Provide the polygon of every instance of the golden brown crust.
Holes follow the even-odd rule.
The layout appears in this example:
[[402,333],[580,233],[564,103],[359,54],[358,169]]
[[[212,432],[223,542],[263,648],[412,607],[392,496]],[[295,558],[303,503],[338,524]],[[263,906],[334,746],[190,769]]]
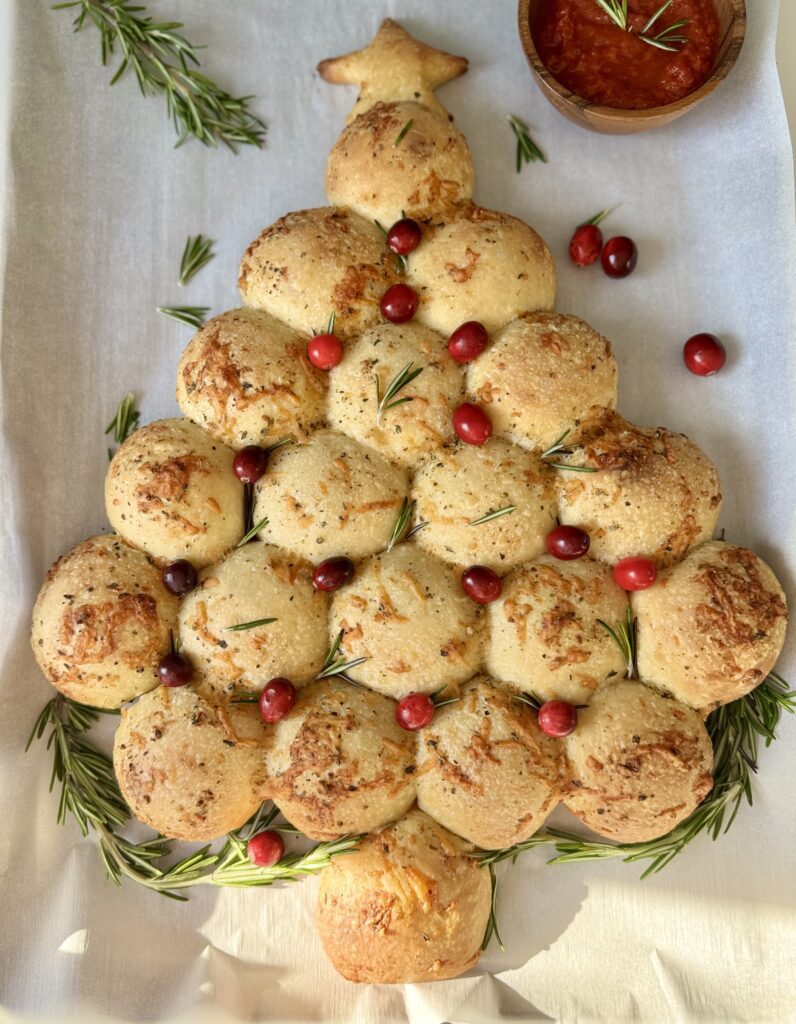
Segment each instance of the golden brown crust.
[[632,601],[639,625],[639,668],[645,679],[690,705],[706,711],[745,695],[762,681],[775,664],[784,643],[788,614],[784,592],[770,568],[750,550],[721,542],[706,543],[689,554],[683,562],[661,573],[654,588],[633,595]]

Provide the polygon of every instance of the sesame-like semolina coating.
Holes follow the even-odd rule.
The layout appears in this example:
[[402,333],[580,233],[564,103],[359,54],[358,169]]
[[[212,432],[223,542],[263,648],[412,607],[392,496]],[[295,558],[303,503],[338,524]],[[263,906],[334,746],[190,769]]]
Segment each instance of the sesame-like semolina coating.
[[38,664],[49,681],[61,692],[78,703],[113,709],[158,685],[157,664],[169,650],[169,634],[176,628],[178,601],[164,586],[160,573],[144,554],[114,534],[91,537],[63,556],[50,568],[33,610],[31,641]]
[[326,382],[324,375],[310,364],[306,353],[307,339],[261,310],[243,308],[227,311],[204,324],[183,352],[178,371],[176,397],[183,414],[224,443],[236,449],[251,444],[266,446],[285,436],[301,442],[311,429],[323,423],[325,416]]
[[338,972],[350,981],[377,984],[426,982],[456,977],[477,964],[491,905],[490,876],[469,853],[471,847],[416,808],[396,823],[363,839],[355,852],[334,859],[321,876],[316,915],[316,923],[325,952]]
[[375,556],[359,566],[354,581],[333,595],[330,622],[330,637],[344,631],[339,653],[348,660],[363,657],[368,660],[347,671],[351,678],[380,692],[397,699],[411,692],[430,693],[442,687],[455,688],[474,674],[481,660],[481,617],[478,606],[462,592],[458,573],[432,555],[422,550],[412,540],[397,545],[392,551]]
[[344,555],[352,559],[362,558],[387,546],[409,484],[405,471],[391,463],[377,452],[344,435],[331,431],[320,431],[313,434],[306,445],[283,447],[272,456],[268,470],[255,486],[253,518],[256,523],[267,517],[268,521],[260,534],[263,540],[296,552],[314,563],[331,556]]
[[267,793],[291,823],[312,839],[327,840],[346,834],[360,834],[374,830],[404,815],[414,801],[415,736],[397,725],[393,700],[338,678],[321,680],[303,688],[293,709],[282,719],[271,727],[266,759]]
[[[438,556],[461,567],[480,563],[501,574],[543,553],[546,535],[556,526],[555,475],[534,455],[504,440],[493,438],[481,447],[456,443],[432,455],[419,467],[414,479],[412,495],[416,502],[416,521],[427,524],[416,535],[417,543]],[[474,520],[513,505],[515,510],[475,525]]]
[[643,679],[672,693],[678,700],[704,711],[737,699],[754,689],[774,667],[784,644],[788,616],[786,597],[772,570],[750,550],[723,542],[709,542],[691,551],[682,562],[660,573],[654,586],[630,596],[638,624],[638,666]]
[[[223,561],[204,570],[197,586],[183,601],[180,611],[180,638],[183,652],[218,690],[240,689],[260,691],[272,677],[286,677],[297,686],[312,679],[321,668],[328,649],[327,625],[328,597],[312,587],[311,566],[300,557],[255,540],[239,548]],[[231,628],[264,619],[276,619],[272,622],[241,630]]]
[[600,686],[621,677],[627,668],[620,651],[599,619],[612,627],[625,620],[628,606],[626,593],[614,582],[611,570],[588,557],[566,562],[545,554],[534,562],[519,567],[505,579],[501,597],[488,607],[490,629],[485,661],[489,672],[504,684],[520,692],[532,692],[544,699],[557,699],[577,704],[586,702]]
[[[432,330],[417,323],[396,324],[386,323],[373,327],[347,348],[342,361],[330,374],[329,421],[333,427],[374,448],[401,465],[412,466],[427,454],[453,438],[452,412],[464,399],[464,378],[460,369],[447,353],[445,340]],[[408,366],[423,371],[397,395],[397,399],[412,399],[385,411],[377,418],[378,406],[375,378],[379,378],[380,394],[384,396],[390,384],[402,370]]]
[[[468,144],[450,118],[418,102],[378,102],[345,128],[329,155],[326,174],[326,194],[331,204],[350,207],[365,218],[379,220],[386,229],[403,216],[422,219],[451,210],[454,205],[471,199],[473,188],[473,169]],[[409,127],[397,143],[398,137],[410,122]]]
[[153,422],[136,431],[119,448],[110,463],[105,483],[105,507],[111,526],[127,541],[145,551],[156,560],[167,561],[185,558],[199,568],[218,560],[240,540],[244,531],[242,486],[233,473],[233,451],[187,419],[167,419]]
[[417,318],[447,337],[463,322],[477,318],[489,332],[495,332],[522,314],[533,310],[552,310],[555,301],[556,281],[555,265],[546,244],[530,226],[511,216],[470,205],[442,223],[425,228],[421,244],[408,256],[408,280],[420,296]]
[[346,209],[327,207],[290,213],[262,232],[246,251],[240,268],[239,287],[244,305],[264,310],[296,330],[308,334],[326,331],[331,315],[335,316],[334,332],[342,338],[349,338],[380,321],[379,302],[384,291],[398,280],[396,258],[386,246],[383,234],[374,222]]
[[[263,748],[255,742],[236,740],[231,734],[218,707],[191,686],[169,688],[160,686],[124,708],[115,737],[113,759],[116,775],[125,800],[136,817],[167,837],[191,841],[207,841],[223,835],[245,823],[261,803]],[[248,713],[253,717],[258,716],[256,707],[250,706]]]
[[558,743],[545,736],[539,728],[535,711],[484,677],[467,684],[459,701],[439,708],[430,724],[418,733],[419,748],[417,778],[418,806],[442,825],[483,849],[500,849],[522,841],[537,831],[562,797],[562,751]]
[[546,450],[569,431],[574,435],[576,423],[594,406],[611,408],[616,404],[617,384],[617,366],[609,342],[586,323],[575,316],[546,313],[528,313],[494,334],[486,351],[468,367],[468,390],[490,416],[495,431],[531,449]]
[[664,567],[682,559],[689,549],[711,538],[720,513],[722,497],[717,471],[705,454],[685,436],[660,428],[638,428],[614,412],[606,409],[585,421],[580,427],[579,440],[572,454],[557,456],[556,462],[595,470],[591,472],[559,471],[559,516],[562,524],[580,526],[591,538],[590,554],[611,564],[630,556],[643,556]]
[[596,693],[588,708],[579,711],[577,728],[564,741],[572,775],[566,806],[593,831],[620,842],[649,841],[669,832],[698,806],[712,788],[713,749],[705,726],[697,712],[650,689],[639,682],[627,680]]

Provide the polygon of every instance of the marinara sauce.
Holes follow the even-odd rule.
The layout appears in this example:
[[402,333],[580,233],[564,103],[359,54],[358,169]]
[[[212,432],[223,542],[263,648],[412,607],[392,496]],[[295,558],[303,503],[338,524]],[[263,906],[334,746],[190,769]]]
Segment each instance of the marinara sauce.
[[532,27],[534,41],[540,58],[555,78],[570,91],[594,103],[619,109],[647,109],[675,102],[697,89],[708,77],[713,67],[719,43],[720,26],[714,0],[675,0],[656,22],[650,34],[655,34],[684,17],[689,21],[678,33],[687,37],[687,43],[677,44],[676,52],[663,51],[637,37],[649,19],[660,7],[662,0],[629,0],[629,32],[619,28],[593,0],[540,0]]

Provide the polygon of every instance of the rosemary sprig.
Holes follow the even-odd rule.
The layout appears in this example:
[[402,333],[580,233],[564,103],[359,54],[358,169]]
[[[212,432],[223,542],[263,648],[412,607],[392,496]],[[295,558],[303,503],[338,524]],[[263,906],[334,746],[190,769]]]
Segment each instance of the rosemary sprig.
[[[121,445],[137,428],[140,418],[140,413],[136,406],[135,399],[133,393],[128,393],[121,400],[112,419],[105,430],[105,435],[112,434],[115,441]],[[108,447],[108,458],[112,458],[114,453],[112,449]]]
[[494,863],[489,862],[487,865],[489,871],[492,890],[490,912],[481,947],[485,951],[494,935],[501,951],[505,953],[505,948],[499,930],[497,920],[497,881]]
[[595,621],[609,634],[619,649],[626,663],[626,679],[638,679],[637,658],[637,619],[633,617],[630,606],[628,605],[624,622],[617,623],[612,627],[600,618]]
[[587,225],[598,226],[613,212],[622,204],[617,204],[611,207],[607,208],[600,211],[591,218],[583,223]]
[[347,671],[369,659],[366,657],[360,657],[347,661],[344,656],[339,656],[339,650],[345,631],[341,629],[332,644],[322,667],[315,679],[320,679],[338,676],[350,682],[355,682],[347,677]]
[[626,31],[628,30],[628,4],[627,0],[594,0],[598,5],[619,28]]
[[[391,253],[395,256],[398,272],[405,275],[408,267],[407,256],[397,253]],[[377,218],[374,222],[386,239],[388,235],[388,231]]]
[[416,501],[404,498],[402,502],[386,551],[391,551],[394,546],[404,540],[409,538],[430,524],[426,521],[410,526],[416,507]]
[[234,150],[237,144],[262,146],[265,132],[264,123],[249,111],[248,106],[251,96],[234,97],[199,71],[198,48],[179,33],[182,22],[157,22],[145,13],[146,8],[124,0],[69,0],[52,5],[54,10],[78,9],[72,26],[77,33],[87,24],[93,24],[99,30],[103,66],[120,51],[121,61],[111,80],[114,85],[130,67],[135,74],[142,96],[164,94],[168,113],[178,134],[178,147],[191,135],[209,146],[222,142]]
[[[557,455],[571,455],[574,449],[575,445],[568,445],[564,443],[567,436],[571,433],[571,429],[568,428],[550,447],[541,454],[540,458],[544,461]],[[555,462],[546,462],[551,468],[569,471],[590,473],[598,471],[594,467],[582,466],[578,466]]]
[[214,258],[215,254],[212,250],[213,241],[200,234],[194,237],[188,236],[181,260],[180,268],[179,285],[184,286],[205,266]]
[[528,164],[537,161],[547,163],[547,159],[542,151],[530,136],[528,125],[519,118],[513,115],[508,115],[508,120],[516,138],[516,170],[518,174],[521,170],[523,163]]
[[410,118],[404,125],[399,133],[393,143],[393,148],[397,148],[401,143],[413,124],[413,118]]
[[206,315],[209,311],[209,307],[164,307],[158,306],[157,311],[163,315],[173,319],[180,323],[193,327],[196,329],[200,328],[205,321]]
[[688,25],[688,18],[683,18],[673,23],[653,36],[649,35],[656,22],[660,17],[671,5],[674,0],[666,0],[662,5],[650,18],[639,34],[639,38],[646,43],[660,49],[672,52],[676,52],[678,48],[676,44],[684,44],[688,42],[688,38],[678,31]]
[[468,526],[477,526],[491,521],[516,511],[516,506],[512,505],[508,505],[495,510],[491,510],[482,516],[469,522]]
[[242,631],[246,631],[276,622],[278,618],[264,618],[237,624],[225,628],[229,631],[233,631],[237,632]]
[[259,533],[268,523],[268,517],[266,516],[257,523],[247,532],[243,536],[236,546],[238,548],[243,546],[255,538]]
[[386,387],[383,396],[381,392],[381,385],[378,375],[374,375],[376,387],[377,406],[376,419],[377,425],[381,426],[381,417],[387,411],[413,400],[412,396],[396,397],[400,391],[418,377],[423,371],[423,367],[412,369],[414,364],[412,360],[399,371]]

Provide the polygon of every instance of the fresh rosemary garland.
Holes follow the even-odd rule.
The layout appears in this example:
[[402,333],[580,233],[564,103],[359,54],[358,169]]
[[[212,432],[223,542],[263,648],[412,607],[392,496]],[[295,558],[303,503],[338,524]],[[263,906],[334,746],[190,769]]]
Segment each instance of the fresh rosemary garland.
[[221,887],[247,887],[294,881],[324,869],[333,857],[355,850],[360,836],[344,836],[336,840],[315,844],[305,853],[289,854],[273,867],[261,868],[248,861],[247,839],[267,827],[297,835],[299,831],[286,824],[273,824],[279,810],[272,808],[266,813],[264,804],[247,824],[227,835],[218,853],[208,844],[170,865],[161,862],[172,853],[172,841],[159,835],[136,844],[117,831],[129,821],[130,814],[118,786],[111,760],[85,739],[85,734],[98,720],[101,714],[119,713],[82,705],[59,694],[47,703],[38,717],[25,749],[48,734],[46,746],[54,752],[50,789],[60,782],[60,794],[57,821],[61,825],[72,815],[85,837],[93,830],[98,836],[100,853],[110,880],[118,886],[125,878],[167,897],[182,901],[188,898],[179,891],[195,885],[209,884]]
[[234,151],[238,144],[262,146],[265,133],[264,123],[249,111],[248,104],[252,96],[234,97],[200,72],[196,47],[180,34],[181,22],[157,22],[145,13],[146,7],[124,0],[68,0],[53,4],[53,10],[72,9],[77,11],[73,24],[74,31],[79,32],[87,24],[93,24],[100,33],[102,61],[104,66],[119,52],[122,59],[111,80],[113,86],[130,67],[135,74],[142,96],[164,94],[168,111],[178,134],[177,147],[192,135],[206,145],[225,144]]

